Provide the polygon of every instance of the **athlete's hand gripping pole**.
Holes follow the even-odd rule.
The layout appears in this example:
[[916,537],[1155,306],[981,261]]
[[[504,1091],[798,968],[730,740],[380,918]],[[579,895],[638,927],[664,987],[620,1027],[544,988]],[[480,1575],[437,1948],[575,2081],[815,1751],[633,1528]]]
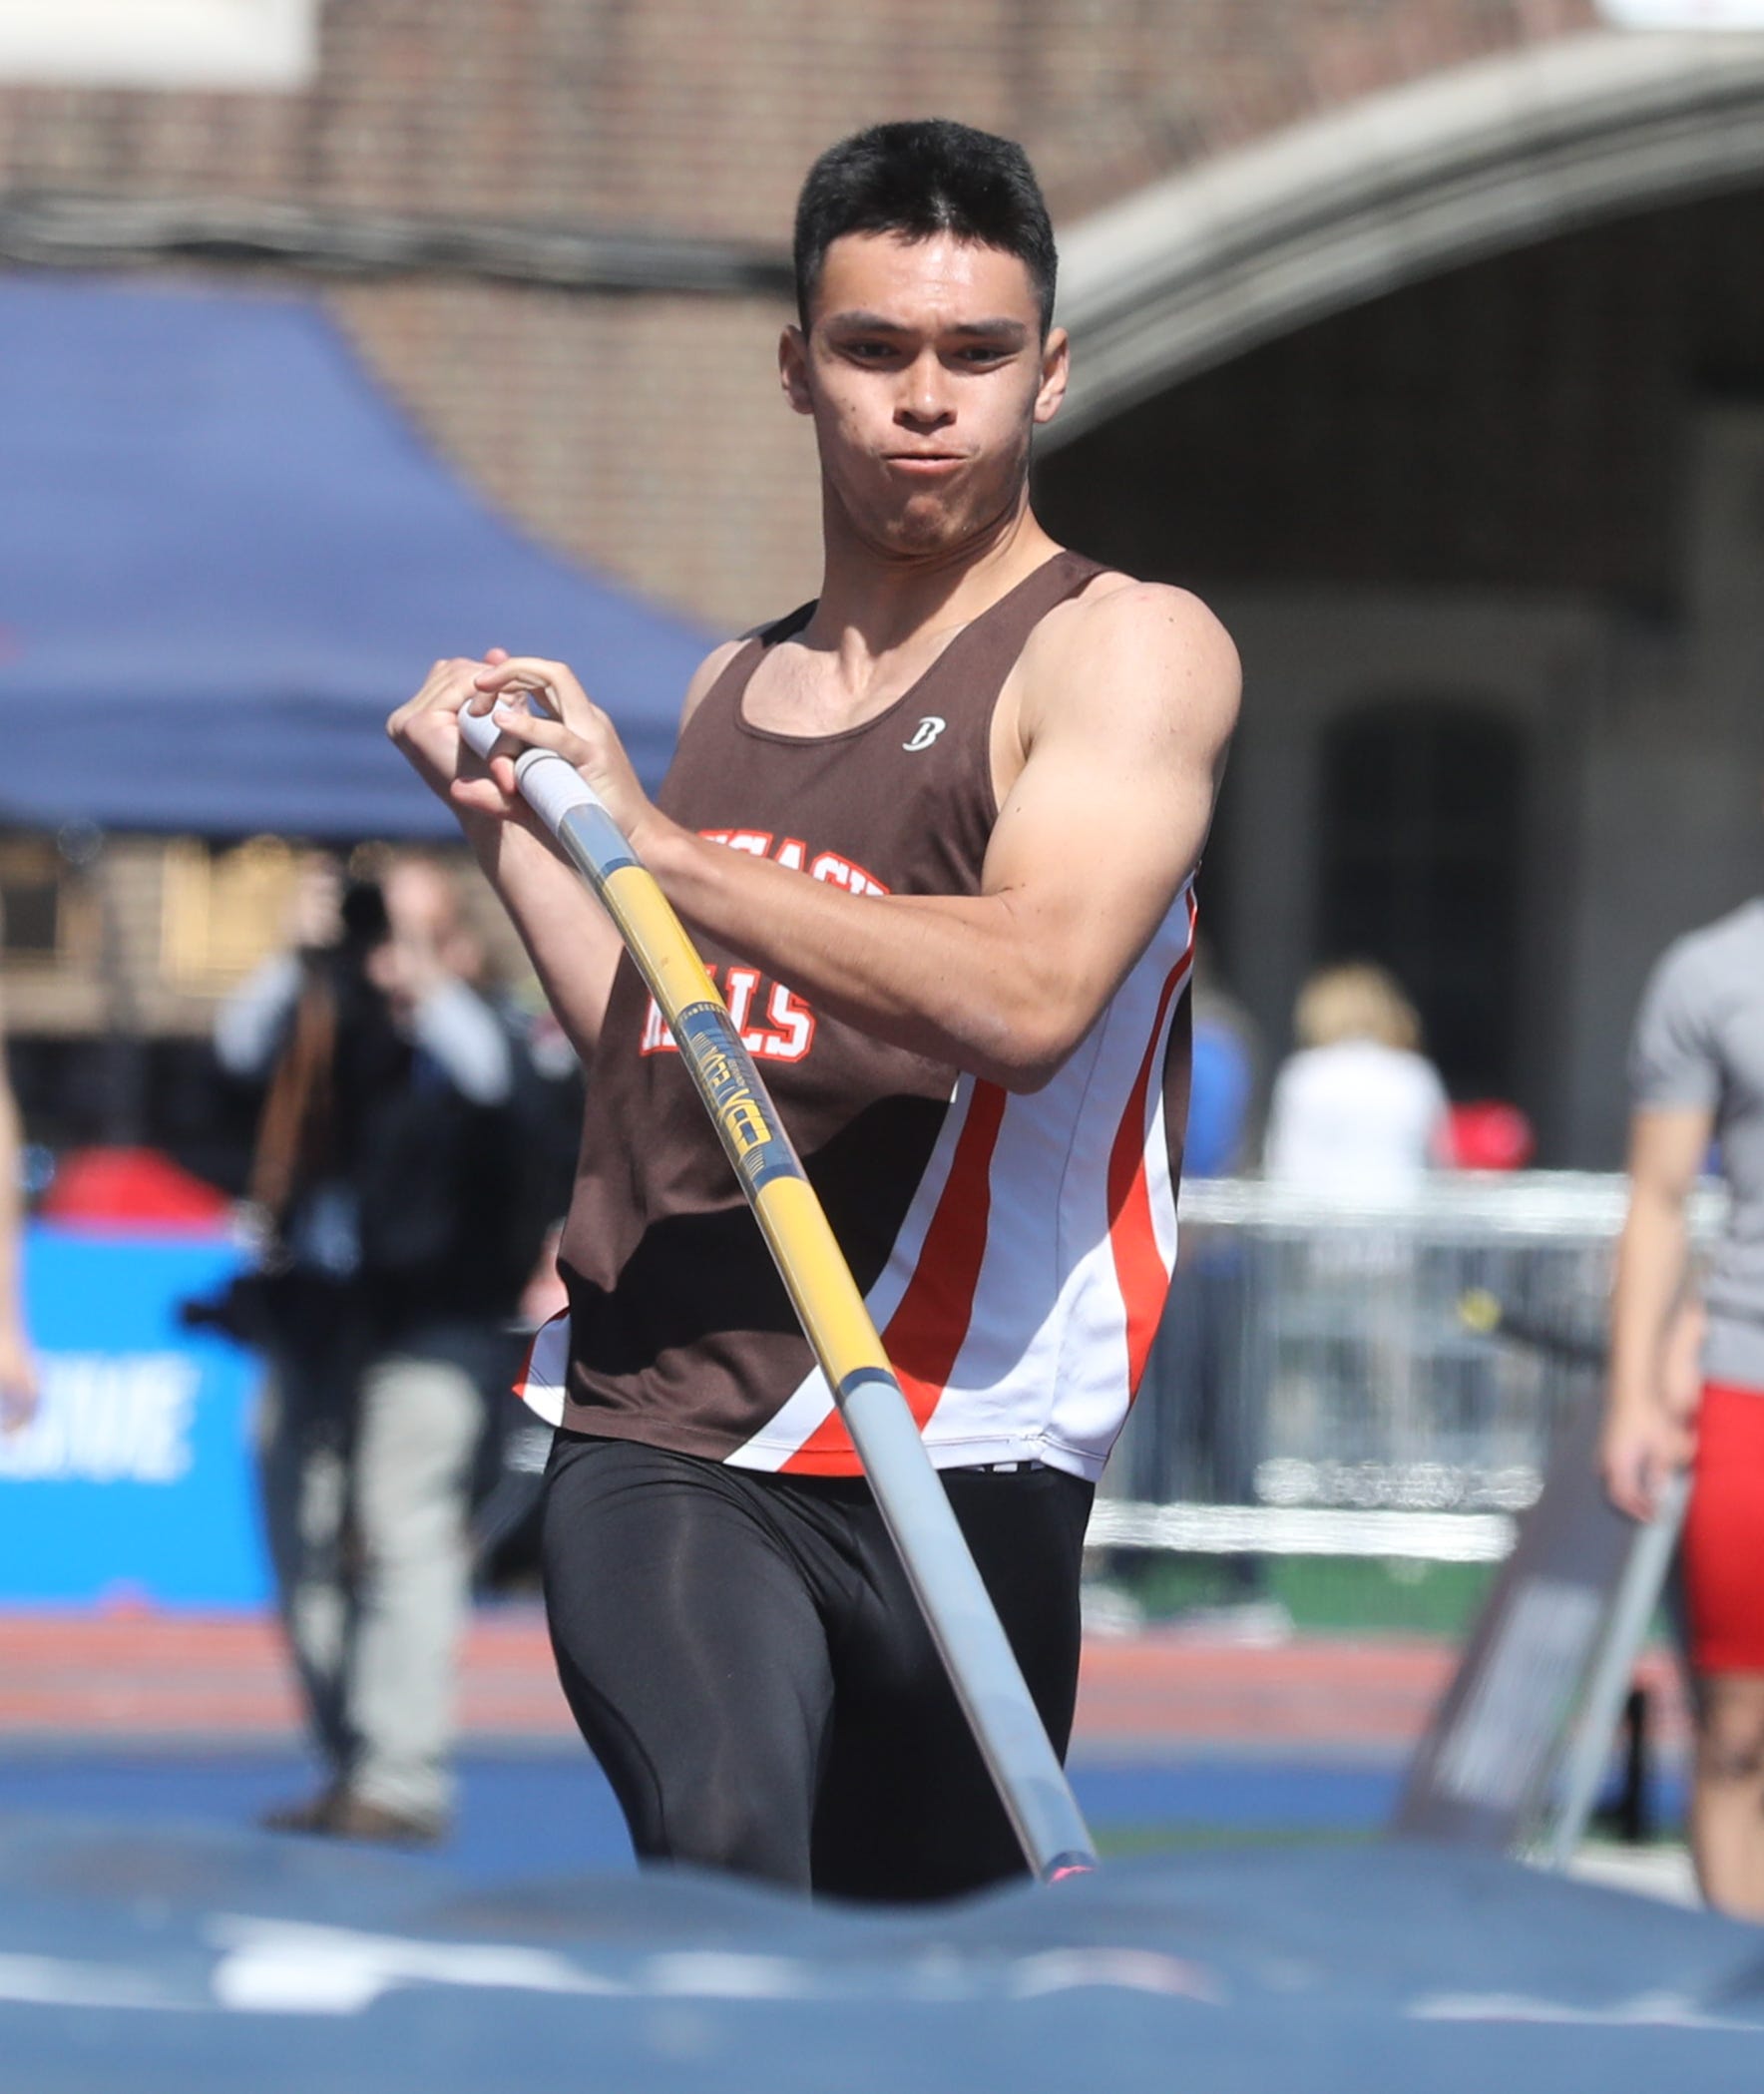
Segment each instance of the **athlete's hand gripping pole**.
[[[750,1204],[848,1430],[927,1623],[1033,1872],[1045,1883],[1095,1867],[1095,1852],[1087,1827],[855,1282],[766,1090],[710,979],[670,905],[594,792],[571,765],[551,751],[528,748],[514,762],[519,790],[605,904],[660,1008]],[[461,736],[487,758],[499,736],[493,715],[460,713]]]

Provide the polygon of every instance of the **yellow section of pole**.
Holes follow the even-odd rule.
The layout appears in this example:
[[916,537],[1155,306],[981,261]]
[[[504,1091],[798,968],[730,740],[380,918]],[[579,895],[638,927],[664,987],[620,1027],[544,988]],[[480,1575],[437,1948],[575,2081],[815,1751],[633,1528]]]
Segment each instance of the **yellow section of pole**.
[[756,1215],[811,1345],[834,1391],[840,1389],[851,1375],[865,1368],[890,1372],[882,1342],[815,1193],[806,1178],[778,1178],[761,1189],[754,1202]]
[[604,900],[705,1097],[713,1122],[737,1173],[747,1181],[754,1212],[814,1353],[835,1393],[852,1373],[866,1369],[890,1372],[882,1344],[836,1239],[715,988],[670,905],[648,870],[633,862],[610,873],[601,889]]

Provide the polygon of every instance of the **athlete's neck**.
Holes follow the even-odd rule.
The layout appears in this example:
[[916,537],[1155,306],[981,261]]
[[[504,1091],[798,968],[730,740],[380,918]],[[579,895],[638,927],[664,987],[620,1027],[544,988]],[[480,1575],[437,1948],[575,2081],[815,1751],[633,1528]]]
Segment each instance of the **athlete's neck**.
[[981,530],[955,543],[903,550],[882,544],[862,533],[829,497],[824,503],[824,575],[816,611],[803,636],[810,643],[835,648],[860,674],[866,662],[873,665],[930,634],[964,626],[983,614],[1061,549],[1032,514],[1025,489],[1007,510]]

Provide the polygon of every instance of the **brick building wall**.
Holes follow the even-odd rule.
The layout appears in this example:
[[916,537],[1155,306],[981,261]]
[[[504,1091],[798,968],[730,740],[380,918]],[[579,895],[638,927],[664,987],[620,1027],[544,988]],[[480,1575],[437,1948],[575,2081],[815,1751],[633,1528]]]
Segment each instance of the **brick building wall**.
[[[938,111],[1022,137],[1038,163],[1060,220],[1069,221],[1166,173],[1366,94],[1470,59],[1589,27],[1590,0],[335,0],[322,10],[318,77],[305,93],[268,95],[0,87],[0,192],[63,190],[108,196],[234,197],[343,209],[546,222],[782,243],[800,174],[826,142],[871,120]],[[720,628],[795,602],[815,583],[815,504],[807,440],[770,391],[774,341],[786,308],[770,298],[584,295],[438,280],[333,285],[327,299],[366,356],[445,453],[535,533]]]

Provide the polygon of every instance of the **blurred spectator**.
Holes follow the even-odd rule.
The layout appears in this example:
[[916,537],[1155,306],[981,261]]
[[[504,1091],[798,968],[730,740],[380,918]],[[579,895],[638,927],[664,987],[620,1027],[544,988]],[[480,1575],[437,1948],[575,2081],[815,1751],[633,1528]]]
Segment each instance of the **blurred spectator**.
[[1295,1005],[1294,1030],[1300,1047],[1277,1071],[1271,1096],[1263,1162],[1268,1178],[1350,1199],[1399,1196],[1416,1188],[1429,1168],[1449,1162],[1449,1101],[1438,1071],[1422,1052],[1419,1014],[1387,972],[1364,962],[1321,969],[1305,984]]
[[[1764,898],[1673,944],[1652,975],[1636,1023],[1631,1053],[1630,1202],[1619,1246],[1612,1301],[1610,1379],[1600,1460],[1608,1492],[1619,1508],[1639,1520],[1653,1517],[1666,1475],[1693,1461],[1682,1555],[1697,1729],[1690,1839],[1700,1885],[1712,1905],[1764,1922]],[[1708,1156],[1712,1135],[1731,1196],[1725,1230],[1702,1284],[1701,1318],[1688,1298],[1688,1199]]]
[[3,1024],[0,1024],[0,1429],[11,1431],[25,1424],[36,1410],[37,1377],[27,1337],[22,1296],[21,1254],[22,1212],[19,1118],[5,1068]]
[[342,885],[334,865],[316,858],[304,868],[290,929],[293,946],[242,986],[219,1017],[216,1048],[230,1073],[266,1080],[250,1193],[265,1215],[269,1246],[255,1292],[255,1332],[271,1366],[261,1446],[265,1517],[282,1612],[327,1780],[317,1796],[269,1815],[275,1829],[421,1845],[442,1837],[451,1816],[454,1664],[469,1597],[468,1501],[488,1387],[508,1372],[506,1326],[532,1273],[549,1216],[537,1186],[523,1027],[481,993],[483,952],[465,922],[454,876],[427,858],[393,861],[381,885]]

